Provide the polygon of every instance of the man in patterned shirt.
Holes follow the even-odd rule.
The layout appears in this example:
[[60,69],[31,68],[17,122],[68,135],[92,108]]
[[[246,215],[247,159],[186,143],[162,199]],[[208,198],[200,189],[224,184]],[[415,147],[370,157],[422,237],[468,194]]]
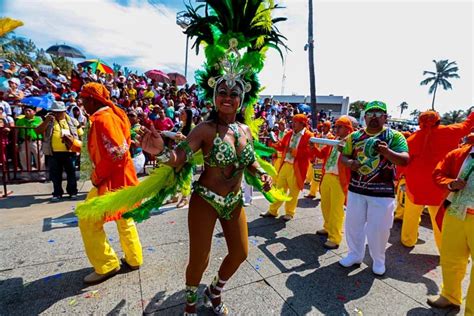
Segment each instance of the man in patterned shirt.
[[385,250],[393,220],[395,202],[394,173],[396,165],[406,166],[409,159],[407,142],[401,133],[385,127],[387,116],[386,104],[379,101],[374,101],[367,104],[365,110],[365,119],[367,127],[349,135],[343,150],[342,163],[351,169],[351,178],[348,189],[345,233],[349,251],[346,257],[339,261],[342,266],[347,267],[361,263],[365,255],[365,244],[366,236],[373,263],[372,270],[375,275],[383,275],[385,271]]

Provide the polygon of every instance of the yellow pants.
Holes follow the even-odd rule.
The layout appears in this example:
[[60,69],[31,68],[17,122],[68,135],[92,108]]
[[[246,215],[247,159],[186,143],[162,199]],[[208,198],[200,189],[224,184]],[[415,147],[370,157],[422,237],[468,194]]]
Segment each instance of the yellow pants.
[[[298,201],[298,197],[300,190],[297,184],[295,173],[294,169],[292,164],[284,162],[282,166],[278,175],[276,183],[276,187],[283,190],[285,192],[289,191],[289,195],[292,199],[292,200],[285,202],[285,211],[286,215],[293,217],[295,214]],[[277,217],[279,207],[284,203],[282,202],[275,202],[270,205],[269,209],[269,213]]]
[[[79,220],[78,225],[81,233],[85,248],[86,254],[96,273],[101,274],[105,274],[115,269],[120,266],[120,261],[110,244],[103,228],[104,222],[102,221],[96,222],[84,220]],[[142,249],[135,223],[132,219],[121,219],[116,221],[118,231],[121,245],[125,255],[125,259],[128,264],[132,266],[140,266],[143,262]],[[97,196],[97,191],[94,187],[88,194],[87,199]]]
[[312,171],[312,174],[313,176],[310,183],[310,188],[309,195],[314,196],[316,196],[317,192],[320,191],[320,187],[322,174],[322,170],[321,169],[317,169],[315,170],[311,165],[308,169]]
[[[277,157],[274,161],[274,166],[275,170],[279,170],[281,165],[283,161],[283,158],[281,157]],[[278,172],[277,175],[275,175],[272,179],[273,182],[276,183],[278,176]]]
[[406,182],[405,178],[401,178],[397,186],[397,205],[395,211],[394,219],[399,220],[403,220],[404,212],[405,208],[406,192]]
[[[417,205],[413,203],[407,195],[405,199],[405,208],[402,227],[401,234],[401,243],[408,247],[414,247],[418,239],[418,230],[421,217],[424,207],[423,205]],[[441,248],[441,233],[436,223],[436,216],[439,206],[428,206],[435,242],[439,251]]]
[[310,184],[313,179],[314,175],[312,165],[311,163],[307,171],[306,175],[305,184]]
[[324,220],[324,228],[328,233],[328,240],[338,245],[341,243],[342,237],[342,230],[344,218],[344,210],[345,194],[340,184],[339,177],[333,174],[325,174],[322,181],[320,190],[321,198],[321,208]]
[[[466,219],[462,221],[448,214],[444,216],[442,238],[443,248],[441,248],[440,260],[443,278],[443,286],[441,295],[449,300],[452,304],[462,305],[462,292],[461,283],[465,276],[469,255],[474,262],[474,215],[466,214]],[[474,265],[471,269],[470,281],[467,294],[466,301],[465,315],[474,315]]]

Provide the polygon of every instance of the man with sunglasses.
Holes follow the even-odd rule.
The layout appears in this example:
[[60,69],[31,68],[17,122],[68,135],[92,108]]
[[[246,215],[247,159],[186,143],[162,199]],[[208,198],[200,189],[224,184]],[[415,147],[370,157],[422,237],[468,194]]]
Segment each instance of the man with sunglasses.
[[349,135],[342,150],[343,156],[342,163],[351,169],[351,179],[349,185],[347,200],[346,229],[345,229],[348,248],[348,255],[339,262],[341,266],[348,267],[361,263],[365,255],[365,241],[367,237],[370,254],[373,260],[372,270],[375,275],[383,275],[385,271],[385,250],[393,220],[395,201],[394,173],[395,165],[407,166],[409,158],[407,142],[401,133],[386,127],[387,113],[386,104],[379,101],[374,101],[367,104],[365,110],[365,117],[366,127]]

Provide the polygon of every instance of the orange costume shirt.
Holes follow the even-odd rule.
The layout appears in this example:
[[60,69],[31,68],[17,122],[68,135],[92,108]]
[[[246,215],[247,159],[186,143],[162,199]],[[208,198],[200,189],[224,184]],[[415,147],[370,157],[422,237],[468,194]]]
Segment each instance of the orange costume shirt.
[[457,148],[460,142],[461,138],[469,134],[474,125],[474,113],[473,111],[465,121],[466,122],[448,125],[441,125],[423,128],[417,131],[408,138],[407,141],[409,147],[410,161],[404,172],[406,180],[407,194],[411,201],[418,205],[440,205],[445,197],[445,191],[435,184],[432,177],[432,174],[437,164],[451,151]]
[[91,160],[94,166],[91,178],[92,182],[98,189],[98,195],[102,195],[109,191],[117,190],[122,187],[136,185],[138,181],[129,149],[131,141],[130,130],[130,125],[127,120],[122,119],[109,107],[105,107],[94,113],[90,118],[90,127],[88,139],[88,149]]
[[[301,137],[298,145],[296,150],[296,154],[294,158],[294,162],[293,166],[295,171],[295,175],[299,189],[302,190],[304,187],[304,182],[306,175],[310,162],[315,156],[315,148],[309,144],[309,139],[314,135],[306,129],[304,133]],[[285,157],[287,152],[290,147],[290,141],[293,134],[293,130],[289,130],[277,144],[272,145],[277,151],[282,152],[282,157]]]

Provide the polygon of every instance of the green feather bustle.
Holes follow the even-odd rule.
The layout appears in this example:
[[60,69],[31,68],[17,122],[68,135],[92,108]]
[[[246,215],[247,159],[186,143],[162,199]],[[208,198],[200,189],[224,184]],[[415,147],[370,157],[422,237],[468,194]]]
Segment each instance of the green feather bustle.
[[292,198],[288,196],[281,190],[274,187],[273,187],[267,192],[266,193],[263,189],[263,183],[258,177],[253,175],[247,170],[244,171],[244,175],[246,182],[250,185],[251,185],[259,191],[261,192],[268,202],[273,203],[279,201],[290,201]]

